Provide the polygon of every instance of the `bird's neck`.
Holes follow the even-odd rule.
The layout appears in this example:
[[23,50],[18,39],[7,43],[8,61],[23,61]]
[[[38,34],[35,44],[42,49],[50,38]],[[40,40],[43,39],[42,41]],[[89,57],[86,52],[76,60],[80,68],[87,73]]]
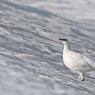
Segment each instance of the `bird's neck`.
[[65,42],[64,45],[64,50],[62,51],[66,51],[70,50],[70,47],[68,42]]

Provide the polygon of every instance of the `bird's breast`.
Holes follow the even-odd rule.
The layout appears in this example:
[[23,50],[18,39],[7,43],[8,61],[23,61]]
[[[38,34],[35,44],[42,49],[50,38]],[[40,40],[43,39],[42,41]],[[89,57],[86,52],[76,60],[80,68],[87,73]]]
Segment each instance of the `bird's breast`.
[[71,59],[71,58],[64,56],[63,55],[63,60],[65,65],[69,68],[71,68],[69,69],[75,68],[76,63],[72,60]]

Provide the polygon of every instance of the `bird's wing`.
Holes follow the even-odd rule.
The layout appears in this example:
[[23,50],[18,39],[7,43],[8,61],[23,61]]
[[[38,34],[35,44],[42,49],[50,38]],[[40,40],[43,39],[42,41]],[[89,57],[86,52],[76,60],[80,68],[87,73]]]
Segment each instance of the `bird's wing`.
[[[71,53],[72,57],[72,58],[74,61],[73,62],[74,64],[72,65],[76,68],[73,68],[77,71],[82,71],[83,72],[88,71],[92,68],[91,67],[89,63],[91,61],[88,61],[86,57],[84,55],[77,52],[72,51]],[[76,64],[75,65],[75,63],[76,63]]]
[[[72,60],[75,60],[73,61],[78,63],[77,66],[83,66],[83,67],[87,66],[87,65],[89,61],[87,61],[87,59],[84,55],[77,52],[71,51],[70,55],[71,55]],[[84,57],[85,57],[85,58],[84,59]]]

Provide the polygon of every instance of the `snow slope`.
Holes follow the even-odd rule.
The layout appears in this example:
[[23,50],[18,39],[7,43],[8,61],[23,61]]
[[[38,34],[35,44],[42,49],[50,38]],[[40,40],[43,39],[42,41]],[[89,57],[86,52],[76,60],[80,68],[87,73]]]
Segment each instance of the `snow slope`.
[[62,59],[62,52],[63,46],[59,40],[58,39],[63,37],[69,39],[72,49],[82,52],[87,55],[92,59],[95,61],[95,52],[94,54],[95,48],[95,31],[95,11],[94,13],[95,7],[95,1],[93,0],[58,0],[13,0],[0,0],[0,94],[3,95],[95,95],[95,72],[92,72],[86,75],[86,79],[83,83],[79,81],[74,78],[74,74],[68,69],[64,66]]

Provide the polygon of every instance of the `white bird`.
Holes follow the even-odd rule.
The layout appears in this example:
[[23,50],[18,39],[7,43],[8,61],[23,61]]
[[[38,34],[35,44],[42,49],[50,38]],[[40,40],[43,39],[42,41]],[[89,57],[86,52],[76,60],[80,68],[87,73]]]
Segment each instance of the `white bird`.
[[78,52],[76,52],[70,49],[69,43],[67,39],[58,39],[62,41],[64,45],[63,54],[63,60],[65,65],[72,71],[78,74],[78,76],[76,78],[82,81],[84,80],[84,74],[91,71],[95,70],[95,68],[93,68],[93,66],[91,64],[91,60],[89,58]]

